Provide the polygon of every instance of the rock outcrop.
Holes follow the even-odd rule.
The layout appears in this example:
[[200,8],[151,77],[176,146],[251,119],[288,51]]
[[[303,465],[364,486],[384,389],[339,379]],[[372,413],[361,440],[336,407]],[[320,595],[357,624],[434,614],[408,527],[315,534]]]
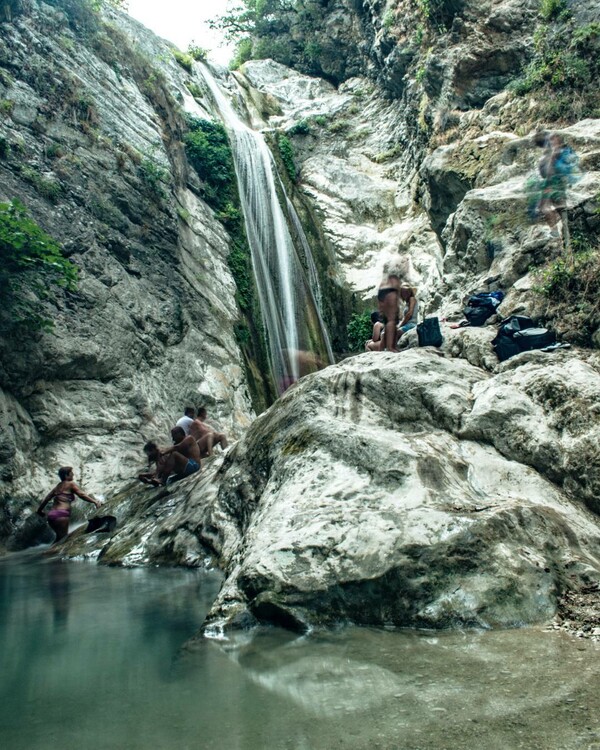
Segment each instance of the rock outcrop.
[[209,630],[269,622],[301,630],[346,621],[360,624],[428,627],[471,626],[510,626],[550,620],[560,595],[594,578],[600,572],[600,521],[585,505],[594,508],[600,479],[598,458],[600,366],[597,357],[582,363],[568,354],[533,354],[493,376],[466,362],[428,350],[409,350],[401,355],[365,354],[303,379],[253,424],[246,436],[201,478],[189,480],[165,495],[142,490],[114,511],[128,519],[108,542],[79,535],[64,548],[69,555],[92,555],[109,564],[172,562],[195,565],[207,557],[225,570],[227,578],[206,623]]
[[54,328],[13,339],[0,337],[0,473],[2,498],[31,499],[54,484],[57,466],[73,465],[77,478],[88,491],[106,493],[121,486],[140,464],[140,445],[153,436],[164,438],[185,404],[205,403],[233,439],[243,433],[254,416],[242,357],[234,329],[241,315],[236,304],[236,288],[228,263],[232,241],[202,197],[198,178],[187,162],[183,145],[185,95],[196,113],[203,112],[184,86],[190,75],[173,58],[173,48],[127,16],[113,13],[100,19],[82,6],[79,10],[92,26],[85,26],[68,3],[66,16],[58,7],[28,2],[26,13],[0,25],[0,142],[0,201],[19,198],[46,232],[60,242],[80,273],[76,292],[57,290],[44,309]]

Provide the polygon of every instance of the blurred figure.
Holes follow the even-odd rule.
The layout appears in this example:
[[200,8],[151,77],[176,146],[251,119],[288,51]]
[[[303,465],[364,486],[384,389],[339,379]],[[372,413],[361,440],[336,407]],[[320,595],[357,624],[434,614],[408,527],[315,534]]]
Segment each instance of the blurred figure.
[[[536,214],[544,219],[550,228],[553,237],[562,238],[564,248],[570,253],[570,237],[567,216],[567,192],[569,185],[578,180],[578,159],[573,150],[565,144],[561,136],[543,131],[538,133],[534,137],[535,145],[544,149],[544,153],[538,165],[538,169],[541,179],[539,183],[539,190],[540,194],[535,209]],[[558,226],[562,221],[562,234]]]
[[394,273],[388,273],[383,279],[379,287],[377,294],[379,312],[384,325],[384,330],[380,350],[387,349],[388,351],[397,352],[396,343],[396,330],[399,320],[399,300],[400,278]]
[[43,508],[53,499],[53,505],[47,516],[48,524],[56,535],[55,543],[59,542],[67,536],[71,511],[71,506],[77,496],[100,509],[101,503],[83,492],[75,483],[72,467],[61,467],[58,472],[59,477],[61,481],[51,490],[41,503],[37,511],[38,515],[44,516]]

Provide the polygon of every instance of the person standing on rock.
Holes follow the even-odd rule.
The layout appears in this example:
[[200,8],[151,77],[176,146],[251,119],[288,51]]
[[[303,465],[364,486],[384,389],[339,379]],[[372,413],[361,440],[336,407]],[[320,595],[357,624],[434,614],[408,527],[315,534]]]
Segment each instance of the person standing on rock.
[[219,444],[224,451],[228,444],[225,434],[216,432],[210,425],[206,423],[207,411],[205,407],[200,407],[197,411],[197,416],[190,426],[190,435],[197,441],[201,457],[213,456],[213,449],[214,445]]
[[[567,216],[567,192],[569,184],[578,180],[578,159],[573,150],[564,143],[560,135],[556,134],[549,134],[545,131],[537,134],[534,138],[534,144],[545,149],[544,154],[538,165],[538,169],[541,177],[541,195],[536,208],[537,213],[542,216],[550,228],[553,237],[561,238],[565,249],[570,253],[570,240]],[[562,220],[562,237],[558,227]]]
[[71,513],[71,506],[77,496],[100,509],[101,503],[85,493],[74,483],[73,467],[61,467],[58,472],[59,477],[61,481],[52,489],[44,499],[37,510],[37,514],[44,517],[43,509],[53,499],[53,506],[46,516],[49,525],[56,535],[55,544],[68,536],[69,521]]
[[396,343],[396,339],[397,335],[396,330],[399,320],[399,300],[400,280],[398,276],[393,273],[390,273],[385,276],[380,285],[377,294],[379,310],[384,324],[384,328],[382,344],[380,350],[388,349],[388,351],[397,352]]
[[180,427],[183,429],[186,436],[189,435],[190,426],[194,420],[195,416],[195,409],[192,407],[186,407],[184,411],[184,416],[179,419],[176,423],[176,427]]

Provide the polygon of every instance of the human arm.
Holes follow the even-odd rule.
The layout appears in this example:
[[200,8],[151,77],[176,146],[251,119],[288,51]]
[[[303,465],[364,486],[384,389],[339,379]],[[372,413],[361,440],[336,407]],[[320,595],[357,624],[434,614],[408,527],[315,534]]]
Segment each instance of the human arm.
[[399,325],[399,327],[403,326],[410,321],[413,315],[416,303],[416,297],[411,296],[408,302],[407,310],[404,316]]
[[43,512],[44,507],[48,504],[49,501],[53,498],[56,491],[56,487],[49,492],[40,505],[36,511],[38,515],[42,516],[46,515]]
[[73,483],[71,487],[72,492],[85,501],[94,504],[97,508],[101,508],[101,503],[85,493],[76,485]]

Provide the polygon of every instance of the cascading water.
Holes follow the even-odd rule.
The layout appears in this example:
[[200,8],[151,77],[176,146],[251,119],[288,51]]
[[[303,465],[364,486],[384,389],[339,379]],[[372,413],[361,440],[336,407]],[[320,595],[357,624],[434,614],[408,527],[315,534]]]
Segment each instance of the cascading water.
[[[223,93],[207,67],[199,65],[204,81],[210,90],[230,137],[241,204],[263,319],[268,341],[272,372],[280,392],[306,372],[334,361],[328,336],[316,300],[320,298],[314,261],[299,219],[276,173],[273,157],[263,136],[243,123]],[[281,206],[277,189],[278,183],[299,242],[308,272],[308,279]]]

